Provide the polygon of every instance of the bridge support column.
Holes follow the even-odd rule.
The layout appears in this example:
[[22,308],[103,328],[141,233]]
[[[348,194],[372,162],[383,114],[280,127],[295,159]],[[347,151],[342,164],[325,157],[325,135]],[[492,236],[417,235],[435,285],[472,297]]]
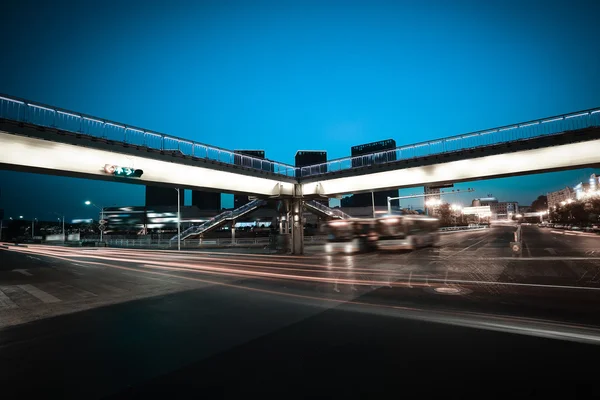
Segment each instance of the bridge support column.
[[301,255],[304,251],[304,236],[303,205],[303,200],[300,198],[294,198],[292,201],[291,213],[292,217],[292,227],[291,250],[292,254]]

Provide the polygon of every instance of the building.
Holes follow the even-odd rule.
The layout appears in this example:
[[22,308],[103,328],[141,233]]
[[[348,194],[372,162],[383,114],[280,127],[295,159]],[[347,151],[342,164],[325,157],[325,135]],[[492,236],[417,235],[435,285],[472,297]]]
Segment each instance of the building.
[[569,187],[564,187],[566,188],[556,191],[547,193],[548,207],[553,207],[555,208],[562,203],[570,200],[574,200],[576,197],[575,191]]
[[478,198],[473,200],[472,202],[472,206],[475,207],[487,206],[493,204],[498,203],[498,202],[497,198],[493,197],[487,197],[483,198]]
[[587,183],[579,182],[573,189],[575,193],[575,199],[580,200],[589,192],[590,188],[590,183]]
[[325,173],[328,171],[327,166],[327,151],[297,150],[295,157],[295,165],[298,169],[296,172],[296,178],[302,177],[301,167],[313,166],[311,169],[313,173]]
[[515,215],[519,213],[519,209],[518,202],[498,202],[494,203],[489,203],[492,215],[492,219],[511,219]]
[[[311,173],[325,173],[328,171],[327,158],[327,151],[298,150],[295,156],[296,178],[300,178],[302,175],[302,167],[306,167],[311,166]],[[329,205],[329,199],[319,199],[318,201],[325,205]]]
[[472,201],[472,207],[483,207],[488,206],[490,207],[491,215],[492,219],[511,219],[513,215],[519,213],[519,207],[518,202],[499,202],[497,198],[493,197],[485,197],[483,198],[477,198]]
[[[391,139],[359,145],[351,147],[352,163],[353,168],[393,161],[397,160],[395,151],[388,151],[396,149],[396,141]],[[397,188],[392,190],[379,191],[372,193],[362,193],[353,195],[351,201],[347,198],[342,199],[346,205],[342,202],[342,207],[346,206],[359,207],[372,206],[374,201],[375,206],[387,206],[387,197],[398,197],[398,192]],[[398,207],[398,200],[392,201],[392,206]]]
[[192,205],[196,207],[201,210],[221,210],[221,193],[217,192],[213,192],[199,191],[194,190],[192,193]]
[[[234,150],[234,164],[236,165],[273,172],[273,163],[266,162],[264,150]],[[234,208],[237,209],[250,201],[247,195],[234,195]]]
[[[177,200],[178,194],[176,189],[167,187],[146,186],[145,201],[146,206],[177,206]],[[180,205],[184,205],[184,190],[180,190]]]

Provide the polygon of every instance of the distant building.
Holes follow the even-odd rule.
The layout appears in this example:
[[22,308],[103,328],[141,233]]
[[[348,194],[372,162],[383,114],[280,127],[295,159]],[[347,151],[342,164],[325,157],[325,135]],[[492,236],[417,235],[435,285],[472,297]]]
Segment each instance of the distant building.
[[221,210],[221,193],[217,192],[213,192],[199,191],[194,190],[192,193],[192,205],[196,207],[201,210]]
[[[359,145],[351,147],[352,163],[353,168],[388,162],[396,160],[396,151],[390,151],[396,148],[396,141],[391,139]],[[362,193],[353,195],[351,200],[346,200],[347,205],[350,201],[353,207],[359,207],[372,206],[374,197],[374,202],[375,206],[387,206],[387,197],[398,197],[398,189],[379,191],[373,193]],[[399,202],[396,200],[392,202],[392,206],[397,207]]]
[[487,197],[483,198],[478,198],[473,200],[472,202],[472,206],[475,207],[487,206],[493,204],[498,203],[498,202],[497,198],[493,197]]
[[570,200],[574,200],[576,197],[575,191],[569,187],[564,187],[566,188],[556,191],[547,193],[547,199],[548,207],[557,207],[563,202]]
[[[296,178],[302,178],[302,167],[306,167],[310,166],[311,171],[306,171],[311,174],[321,173],[325,173],[328,171],[327,160],[327,151],[298,150],[295,156]],[[329,205],[329,199],[319,199],[317,200],[325,205]]]
[[[273,172],[273,164],[265,160],[265,150],[234,150],[234,164],[237,165],[255,169],[261,169],[267,171]],[[250,201],[247,195],[234,195],[234,208],[237,209]]]
[[310,172],[311,174],[318,173],[327,173],[327,151],[297,150],[295,157],[295,165],[298,169],[296,172],[296,177],[300,178],[302,175],[301,167],[314,166]]
[[[178,195],[177,192],[174,188],[164,187],[150,186],[146,186],[145,201],[146,206],[177,206],[177,199]],[[180,205],[184,205],[184,190],[181,190],[180,197]]]
[[497,198],[493,197],[486,197],[472,200],[472,207],[479,207],[490,206],[491,215],[492,219],[510,219],[515,214],[519,213],[519,207],[518,202],[499,202]]
[[590,183],[587,183],[579,182],[573,189],[575,193],[575,197],[577,200],[581,200],[589,191],[591,186]]

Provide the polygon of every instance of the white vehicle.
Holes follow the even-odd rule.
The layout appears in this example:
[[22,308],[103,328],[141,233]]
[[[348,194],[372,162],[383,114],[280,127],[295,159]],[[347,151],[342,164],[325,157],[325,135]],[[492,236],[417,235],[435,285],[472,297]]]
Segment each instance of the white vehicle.
[[431,246],[435,245],[439,239],[439,219],[416,215],[390,215],[376,219],[376,230],[378,238],[377,243],[378,248],[383,249],[415,249],[420,247]]
[[348,254],[356,252],[368,251],[376,249],[377,236],[375,232],[375,219],[349,219],[345,220],[334,220],[326,222],[324,226],[327,236],[327,242],[324,249],[328,253],[346,253]]

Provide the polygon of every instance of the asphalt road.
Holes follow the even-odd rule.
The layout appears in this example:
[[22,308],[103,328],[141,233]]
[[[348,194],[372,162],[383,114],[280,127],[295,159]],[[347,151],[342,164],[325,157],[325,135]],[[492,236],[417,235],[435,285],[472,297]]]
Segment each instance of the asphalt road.
[[283,397],[379,397],[385,391],[408,395],[546,396],[562,394],[573,398],[595,388],[595,367],[600,350],[600,319],[597,312],[600,301],[600,237],[523,226],[524,249],[520,256],[513,255],[509,247],[515,227],[501,226],[486,230],[444,235],[439,247],[407,252],[384,252],[346,256],[328,256],[317,251],[304,257],[214,252],[182,252],[116,249],[75,249],[45,246],[0,248],[0,377],[6,397],[41,394],[53,398],[237,397],[241,394],[269,392]]

